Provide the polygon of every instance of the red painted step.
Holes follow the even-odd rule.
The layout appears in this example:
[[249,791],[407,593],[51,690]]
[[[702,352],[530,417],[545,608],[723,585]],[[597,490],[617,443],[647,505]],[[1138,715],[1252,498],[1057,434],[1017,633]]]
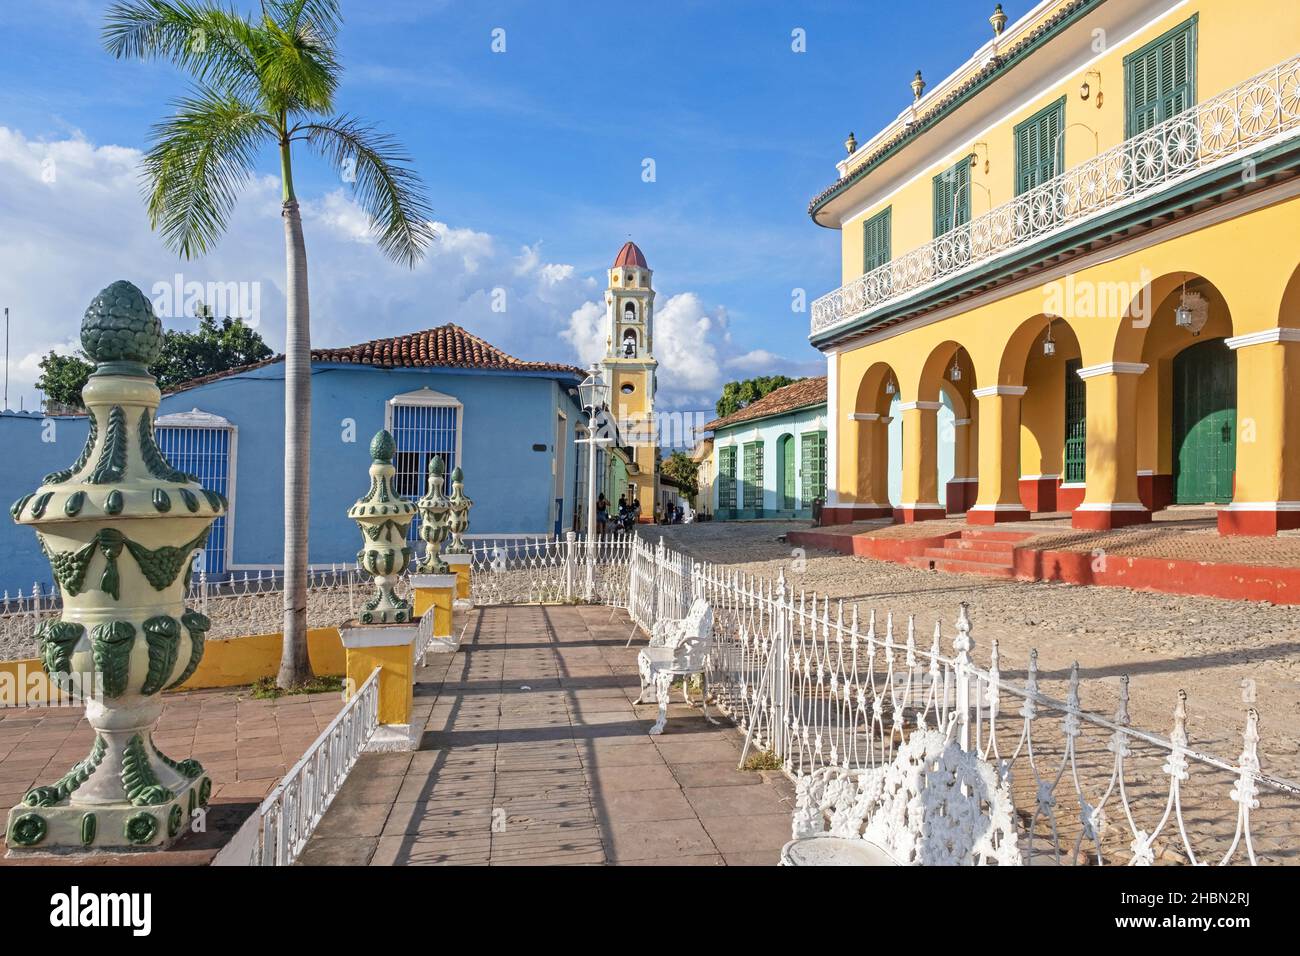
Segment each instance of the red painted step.
[[1012,579],[1016,576],[1013,567],[1008,565],[992,564],[984,562],[949,559],[934,559],[933,564],[933,570],[952,573],[968,573],[1003,578]]
[[922,553],[926,559],[937,560],[952,560],[985,564],[1007,567],[1014,567],[1013,554],[1010,550],[1003,552],[973,549],[949,548],[928,548]]

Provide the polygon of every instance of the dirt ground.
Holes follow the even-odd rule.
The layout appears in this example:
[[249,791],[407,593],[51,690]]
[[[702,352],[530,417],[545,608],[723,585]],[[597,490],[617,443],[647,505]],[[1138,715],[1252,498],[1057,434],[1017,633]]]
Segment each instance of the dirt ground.
[[1190,746],[1235,763],[1241,751],[1246,709],[1254,705],[1260,714],[1262,772],[1293,781],[1300,780],[1300,611],[1295,607],[1052,583],[1028,583],[920,570],[883,561],[794,548],[783,541],[784,532],[808,527],[806,522],[709,522],[649,530],[649,538],[661,534],[666,544],[705,561],[735,566],[757,575],[775,577],[781,571],[792,588],[857,604],[863,618],[874,607],[881,622],[890,610],[901,625],[912,614],[927,646],[937,619],[950,641],[960,601],[970,602],[976,663],[987,666],[992,640],[998,640],[1003,676],[1021,676],[1031,649],[1037,648],[1046,692],[1058,693],[1073,661],[1081,665],[1083,707],[1110,717],[1115,709],[1120,675],[1129,675],[1133,726],[1168,736],[1179,689],[1187,691]]

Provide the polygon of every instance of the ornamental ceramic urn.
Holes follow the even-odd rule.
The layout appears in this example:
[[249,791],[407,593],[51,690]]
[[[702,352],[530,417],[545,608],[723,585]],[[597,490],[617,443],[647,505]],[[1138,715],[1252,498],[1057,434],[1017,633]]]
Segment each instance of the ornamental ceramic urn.
[[453,471],[451,475],[452,494],[449,501],[449,513],[447,521],[451,537],[447,549],[447,553],[457,555],[468,554],[469,550],[462,538],[469,526],[468,513],[474,502],[464,495],[464,482],[462,469],[458,466]]
[[444,490],[445,478],[445,465],[441,456],[433,456],[429,462],[427,490],[425,495],[416,502],[421,517],[420,536],[427,545],[423,559],[419,562],[417,570],[424,574],[447,574],[451,570],[439,553],[449,533],[446,519],[449,509],[449,502]]
[[363,607],[358,620],[364,624],[409,623],[412,615],[410,602],[394,594],[393,587],[410,563],[412,552],[406,541],[407,531],[416,511],[416,505],[397,494],[393,489],[395,443],[389,431],[380,430],[370,443],[370,490],[348,510],[348,516],[357,522],[363,534],[363,548],[357,553],[357,562],[360,568],[375,579],[376,593]]
[[89,755],[56,781],[33,788],[9,814],[5,837],[11,849],[40,850],[156,848],[176,839],[208,799],[212,783],[197,760],[171,758],[156,748],[151,738],[161,710],[160,692],[179,686],[193,673],[202,658],[209,619],[185,606],[194,556],[203,548],[211,525],[228,507],[224,497],[201,486],[195,477],[173,469],[155,444],[154,419],[161,393],[147,367],[160,353],[163,329],[144,293],[127,281],[117,281],[102,291],[87,308],[80,331],[83,348],[97,365],[82,392],[88,413],[89,437],[75,464],[45,477],[41,486],[12,505],[13,520],[34,529],[62,594],[62,615],[38,628],[42,661],[52,683],[85,699],[86,717],[96,735]]

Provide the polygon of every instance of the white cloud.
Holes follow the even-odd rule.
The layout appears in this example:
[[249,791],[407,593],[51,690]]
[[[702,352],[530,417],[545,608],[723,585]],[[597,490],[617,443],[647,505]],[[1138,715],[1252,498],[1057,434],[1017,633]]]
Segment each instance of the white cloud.
[[[259,328],[273,349],[283,348],[284,275],[279,186],[275,177],[260,176],[245,187],[222,241],[206,256],[189,262],[177,258],[150,227],[140,193],[140,150],[91,143],[78,133],[59,141],[38,141],[0,125],[0,210],[6,227],[0,234],[0,305],[12,309],[10,404],[35,408],[39,357],[51,350],[66,352],[76,347],[81,316],[91,296],[112,281],[125,277],[150,294],[161,283],[223,283],[256,284],[260,305]],[[582,275],[571,263],[548,261],[541,241],[514,247],[493,234],[462,225],[431,223],[437,235],[424,259],[411,270],[387,261],[375,247],[366,216],[344,188],[302,200],[310,276],[313,345],[339,346],[454,321],[520,358],[587,363],[605,354],[604,275]],[[656,317],[654,349],[660,364],[660,405],[711,407],[723,379],[722,368],[762,368],[758,350],[734,358],[726,309],[687,291],[667,296],[661,288]]]

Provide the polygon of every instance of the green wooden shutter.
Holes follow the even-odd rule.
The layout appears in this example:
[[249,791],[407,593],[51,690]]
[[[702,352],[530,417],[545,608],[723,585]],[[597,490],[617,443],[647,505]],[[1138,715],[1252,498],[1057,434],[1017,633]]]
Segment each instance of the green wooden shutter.
[[719,449],[718,506],[719,512],[726,511],[733,511],[736,507],[736,449],[733,445]]
[[970,221],[969,158],[964,158],[953,166],[933,178],[934,207],[933,212],[935,238]]
[[1187,21],[1129,55],[1124,61],[1126,97],[1126,137],[1132,137],[1189,108],[1195,103],[1195,64],[1197,16]]
[[1065,362],[1065,437],[1063,482],[1082,482],[1086,481],[1086,385],[1077,373],[1081,367],[1081,359],[1070,359]]
[[763,470],[763,442],[757,441],[744,444],[744,483],[741,507],[760,516],[763,508],[764,475]]
[[1017,195],[1030,190],[1064,171],[1064,138],[1061,134],[1064,128],[1065,96],[1016,126],[1014,130],[1015,142],[1015,186]]
[[892,230],[891,217],[892,207],[886,209],[867,220],[863,225],[864,273],[869,272],[891,261],[891,234]]
[[825,499],[826,473],[827,433],[823,431],[806,433],[801,436],[801,506],[806,509],[810,508],[815,498]]

